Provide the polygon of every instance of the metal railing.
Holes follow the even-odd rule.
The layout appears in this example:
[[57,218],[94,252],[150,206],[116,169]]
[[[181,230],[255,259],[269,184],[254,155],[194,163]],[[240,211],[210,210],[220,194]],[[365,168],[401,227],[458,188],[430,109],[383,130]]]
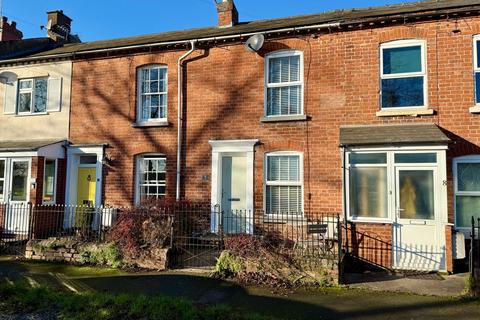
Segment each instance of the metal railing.
[[471,241],[469,261],[469,266],[471,278],[473,282],[471,289],[473,295],[480,296],[480,218],[475,219],[473,216],[471,219]]

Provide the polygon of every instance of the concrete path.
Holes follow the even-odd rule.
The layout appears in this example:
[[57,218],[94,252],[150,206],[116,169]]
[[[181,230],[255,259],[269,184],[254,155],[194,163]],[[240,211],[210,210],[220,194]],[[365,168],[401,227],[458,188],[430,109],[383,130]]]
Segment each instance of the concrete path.
[[346,274],[346,281],[351,288],[359,288],[379,291],[408,293],[422,295],[449,297],[461,296],[465,293],[467,274],[444,275],[436,274],[406,274],[398,273],[394,274],[380,273],[365,273],[361,274]]

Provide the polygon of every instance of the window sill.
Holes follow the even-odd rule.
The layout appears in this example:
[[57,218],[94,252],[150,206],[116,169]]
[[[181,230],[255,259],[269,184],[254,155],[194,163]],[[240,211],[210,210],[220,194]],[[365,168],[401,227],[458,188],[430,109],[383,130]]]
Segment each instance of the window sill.
[[473,114],[479,114],[480,112],[480,105],[476,105],[474,106],[470,108],[469,107],[469,112]]
[[47,112],[42,112],[40,113],[27,113],[13,114],[17,117],[23,117],[40,116],[49,115],[49,113]]
[[395,223],[391,220],[389,219],[375,219],[361,218],[363,219],[349,217],[348,220],[349,223],[355,223],[374,224],[391,224]]
[[399,109],[391,110],[382,110],[377,112],[376,115],[378,117],[385,117],[404,116],[414,116],[412,117],[427,115],[433,115],[435,111],[433,109],[425,108],[410,108],[403,110]]
[[307,219],[302,215],[269,215],[265,214],[264,213],[262,222],[266,223],[279,224],[287,224],[293,222],[297,223],[298,222],[302,222],[306,223]]
[[153,127],[166,127],[170,126],[170,124],[167,120],[163,120],[161,121],[156,121],[140,122],[136,122],[131,125],[134,128]]
[[308,120],[308,119],[307,115],[288,115],[284,116],[265,116],[260,119],[260,122],[264,123],[277,122],[285,122],[300,121],[304,121]]

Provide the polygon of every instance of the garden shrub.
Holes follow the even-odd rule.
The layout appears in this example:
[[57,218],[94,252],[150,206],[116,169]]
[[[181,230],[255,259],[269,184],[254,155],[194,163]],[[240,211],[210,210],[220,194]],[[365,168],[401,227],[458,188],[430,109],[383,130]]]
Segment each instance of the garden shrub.
[[99,265],[105,265],[110,266],[114,268],[118,268],[122,267],[123,263],[121,256],[117,247],[114,243],[108,243],[104,244],[96,245],[94,244],[83,247],[80,253],[82,257],[82,262],[85,263]]
[[226,250],[221,253],[221,254],[217,261],[215,266],[214,275],[220,278],[226,278],[238,275],[241,272],[245,270],[245,265],[240,257]]

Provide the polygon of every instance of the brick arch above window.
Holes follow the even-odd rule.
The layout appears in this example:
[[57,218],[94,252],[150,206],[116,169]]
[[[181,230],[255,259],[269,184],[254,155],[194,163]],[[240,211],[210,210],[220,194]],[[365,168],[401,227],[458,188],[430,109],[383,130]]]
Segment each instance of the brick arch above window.
[[428,34],[426,30],[418,28],[414,26],[404,26],[398,27],[388,28],[379,32],[379,43],[384,43],[393,41],[417,39],[418,40],[427,39]]

